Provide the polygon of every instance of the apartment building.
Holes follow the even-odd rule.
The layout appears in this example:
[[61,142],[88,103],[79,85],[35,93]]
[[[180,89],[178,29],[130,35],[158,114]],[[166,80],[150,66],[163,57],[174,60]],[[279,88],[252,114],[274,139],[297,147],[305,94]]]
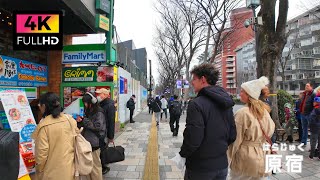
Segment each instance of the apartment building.
[[[282,59],[287,61],[286,65],[284,69],[279,68],[279,71],[277,79],[279,89],[283,89],[289,92],[289,93],[297,95],[299,91],[304,90],[305,84],[308,82],[310,82],[316,86],[320,83],[320,5],[299,16],[287,22],[287,33],[289,33],[288,39],[282,55]],[[283,80],[281,75],[284,70],[285,76]]]

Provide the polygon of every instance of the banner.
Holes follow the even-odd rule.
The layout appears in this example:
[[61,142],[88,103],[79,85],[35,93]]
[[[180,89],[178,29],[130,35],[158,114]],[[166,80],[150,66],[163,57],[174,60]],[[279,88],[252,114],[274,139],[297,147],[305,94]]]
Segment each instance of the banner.
[[[36,127],[36,123],[29,104],[26,94],[23,89],[10,89],[0,88],[0,97],[7,119],[10,126],[11,131],[15,132],[19,132],[20,138],[20,146],[19,144],[20,153],[23,159],[25,165],[29,173],[35,171],[34,166],[35,168],[35,159],[32,151],[33,147],[31,136]],[[23,168],[23,164],[20,165],[21,172],[24,172]],[[21,173],[20,177],[26,174]]]
[[112,67],[107,67],[103,66],[99,67],[94,66],[90,67],[85,66],[83,67],[69,67],[63,68],[62,73],[62,82],[66,82],[70,83],[75,82],[113,82],[114,80],[114,68]]
[[176,81],[177,89],[181,89],[182,87],[182,81],[180,80],[178,80]]
[[48,84],[48,70],[47,66],[29,62],[27,61],[21,60],[14,58],[1,55],[0,56],[0,86],[11,86],[28,87],[32,87],[47,86]]

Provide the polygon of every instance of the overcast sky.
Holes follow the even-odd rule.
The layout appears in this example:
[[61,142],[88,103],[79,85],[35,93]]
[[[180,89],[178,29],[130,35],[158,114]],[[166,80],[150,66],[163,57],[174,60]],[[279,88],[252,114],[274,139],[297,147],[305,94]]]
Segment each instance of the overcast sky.
[[[154,3],[158,0],[115,0],[115,15],[114,24],[116,27],[120,39],[117,40],[120,42],[126,41],[131,39],[134,41],[136,48],[141,48],[146,47],[148,55],[148,59],[152,59],[152,71],[153,75],[157,80],[158,76],[157,63],[153,52],[153,48],[152,44],[155,24],[157,23],[158,17],[157,13],[154,10]],[[289,8],[288,19],[290,19],[306,11],[308,5],[302,4],[307,0],[290,0]],[[103,35],[89,35],[88,37],[82,38],[74,38],[74,44],[84,44],[103,43],[105,39]],[[192,63],[197,65],[197,59]]]

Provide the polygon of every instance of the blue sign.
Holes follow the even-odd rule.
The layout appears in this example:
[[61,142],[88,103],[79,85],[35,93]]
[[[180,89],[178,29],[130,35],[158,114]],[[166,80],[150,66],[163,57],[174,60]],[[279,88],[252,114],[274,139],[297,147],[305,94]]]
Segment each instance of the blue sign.
[[125,86],[124,79],[121,75],[120,78],[120,84],[119,82],[120,86],[119,85],[120,88],[120,94],[125,94]]
[[47,66],[34,63],[14,58],[1,55],[0,56],[0,86],[12,86],[31,87],[48,86],[48,70]]
[[21,129],[20,133],[21,141],[22,142],[31,142],[31,136],[35,129],[36,129],[36,125],[32,124],[29,124],[25,126]]

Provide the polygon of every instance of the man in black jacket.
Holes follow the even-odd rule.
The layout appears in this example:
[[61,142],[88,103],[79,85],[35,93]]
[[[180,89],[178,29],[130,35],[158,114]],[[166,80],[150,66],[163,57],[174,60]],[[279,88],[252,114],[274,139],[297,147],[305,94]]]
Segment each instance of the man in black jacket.
[[130,96],[132,97],[127,101],[127,108],[129,108],[130,112],[130,123],[135,123],[135,121],[133,121],[133,116],[135,108],[135,97],[136,99],[135,95]]
[[[110,98],[110,90],[103,88],[96,90],[97,95],[97,99],[105,113],[105,114],[106,134],[102,138],[102,142],[101,143],[103,147],[106,145],[104,140],[106,136],[108,139],[108,143],[112,143],[114,138],[115,128],[115,105],[114,101]],[[102,168],[103,174],[107,173],[110,169],[108,166],[102,163]],[[104,155],[100,154],[102,155],[101,157]]]
[[186,158],[186,167],[185,178],[186,180],[211,179],[226,179],[228,172],[228,160],[226,152],[228,148],[228,145],[234,142],[236,138],[236,128],[232,109],[234,102],[227,92],[222,88],[216,85],[219,75],[219,71],[211,64],[203,64],[194,68],[190,73],[193,75],[192,84],[197,95],[195,99],[189,102],[188,106],[186,123],[186,127],[184,131],[184,138],[180,153],[181,157]]

